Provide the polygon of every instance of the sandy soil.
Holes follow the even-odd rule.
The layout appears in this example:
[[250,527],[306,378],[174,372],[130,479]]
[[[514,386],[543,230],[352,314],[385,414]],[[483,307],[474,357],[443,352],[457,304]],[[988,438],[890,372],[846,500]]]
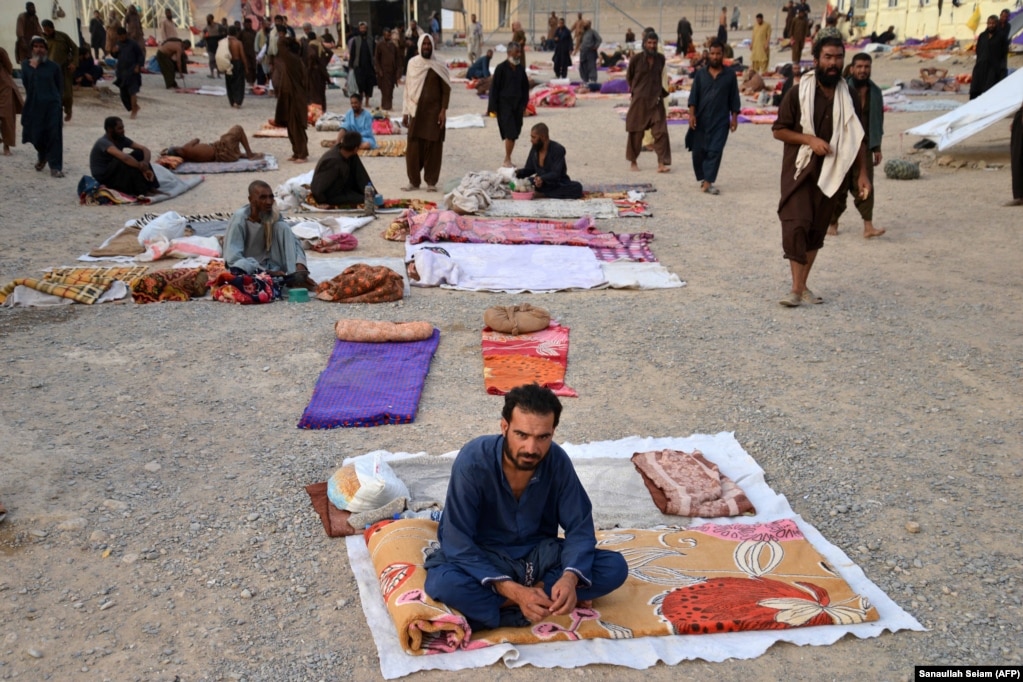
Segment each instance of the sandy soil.
[[[811,649],[780,645],[756,660],[662,666],[643,672],[594,665],[576,673],[595,679],[909,679],[914,663],[1021,663],[1019,480],[1023,307],[1019,274],[1021,210],[1000,207],[1010,196],[1008,170],[924,168],[922,180],[877,182],[877,224],[889,230],[882,239],[865,241],[853,213],[821,252],[810,283],[827,303],[787,310],[776,303],[789,286],[776,213],[781,148],[766,126],[742,125],[727,143],[717,198],[697,192],[679,127],[671,127],[674,171],[660,176],[646,154],[634,175],[624,158],[625,134],[610,100],[590,100],[570,110],[541,111],[555,138],[568,146],[571,175],[584,182],[651,181],[654,218],[609,224],[610,229],[656,232],[655,253],[688,287],[652,292],[610,291],[514,296],[419,290],[400,304],[343,308],[321,303],[243,308],[212,303],[82,306],[45,310],[1,310],[0,497],[11,513],[0,527],[0,679],[219,680],[375,679],[380,674],[342,542],[326,538],[302,487],[329,476],[346,456],[378,449],[443,453],[497,427],[500,401],[482,392],[479,334],[486,306],[524,300],[547,308],[573,331],[568,380],[581,397],[568,400],[558,439],[571,441],[732,431],[797,511],[858,561],[870,577],[931,630]],[[332,322],[342,316],[431,321],[443,332],[414,425],[307,433],[294,427],[332,348]],[[65,128],[66,180],[33,172],[31,148],[0,160],[0,280],[72,262],[145,208],[80,208],[74,190],[106,115],[123,115],[118,101],[79,92],[73,122]],[[139,120],[127,124],[128,135],[155,149],[196,136],[211,140],[236,121],[252,132],[272,114],[272,99],[248,98],[238,113],[224,99],[167,93],[159,76],[146,76]],[[471,169],[495,168],[503,156],[496,126],[448,133],[442,184]],[[219,175],[159,209],[184,213],[233,210],[244,202],[249,175]],[[1008,121],[951,150],[955,157],[1007,164]],[[913,141],[898,134],[932,114],[891,114],[886,119],[885,157],[907,156]],[[369,159],[370,174],[387,197],[405,182],[403,159]],[[358,232],[360,254],[401,255],[402,246],[379,239],[383,219]],[[916,74],[918,60],[878,60],[874,79],[883,84]],[[483,112],[484,102],[456,86],[450,114]],[[549,680],[543,670],[507,671],[498,665],[481,673],[494,679]],[[261,176],[273,185],[311,167],[283,163],[280,171]],[[258,140],[255,149],[288,158],[287,140]],[[480,672],[421,675],[430,680],[479,678]],[[314,156],[324,135],[309,131]],[[330,91],[330,107],[342,108],[339,91]]]

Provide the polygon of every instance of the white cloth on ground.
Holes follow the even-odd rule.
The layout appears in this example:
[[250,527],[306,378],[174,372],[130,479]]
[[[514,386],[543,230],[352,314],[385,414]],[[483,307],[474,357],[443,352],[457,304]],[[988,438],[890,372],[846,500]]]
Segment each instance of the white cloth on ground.
[[493,200],[510,196],[506,181],[500,173],[488,171],[471,171],[464,176],[457,187],[443,197],[443,204],[446,208],[468,214],[476,213],[490,206]]

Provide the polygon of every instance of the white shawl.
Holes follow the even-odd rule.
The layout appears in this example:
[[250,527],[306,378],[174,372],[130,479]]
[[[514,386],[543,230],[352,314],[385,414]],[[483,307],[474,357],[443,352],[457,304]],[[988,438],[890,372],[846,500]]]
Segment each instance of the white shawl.
[[430,40],[435,50],[431,36],[425,33],[419,37],[418,46],[420,53],[411,59],[408,63],[403,98],[403,114],[411,117],[415,117],[423,88],[429,71],[434,71],[450,88],[450,77],[446,65],[436,59],[436,51],[432,52],[430,58],[426,59],[421,56],[422,45],[425,40]]
[[[829,143],[832,153],[824,157],[818,182],[818,186],[827,197],[832,197],[839,189],[849,169],[856,160],[864,135],[862,126],[856,115],[846,80],[841,78],[835,89],[832,118],[833,130]],[[814,71],[802,76],[799,86],[800,125],[804,134],[815,135],[814,124],[814,105],[816,86],[816,79]],[[813,153],[810,146],[803,144],[798,151],[795,164],[795,178],[809,165]]]

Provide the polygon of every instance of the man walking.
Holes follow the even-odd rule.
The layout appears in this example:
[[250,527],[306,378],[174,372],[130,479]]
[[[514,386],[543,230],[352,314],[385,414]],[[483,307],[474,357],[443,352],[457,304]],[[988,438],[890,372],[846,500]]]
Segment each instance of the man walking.
[[496,117],[500,134],[503,141],[505,153],[503,167],[514,167],[511,157],[516,142],[521,132],[524,113],[529,100],[529,83],[524,68],[521,64],[521,49],[518,43],[510,42],[507,46],[507,58],[496,67],[489,92],[488,113]]
[[691,148],[694,173],[702,191],[714,196],[720,193],[715,183],[728,135],[736,130],[741,105],[735,72],[723,66],[723,46],[715,40],[710,45],[708,66],[695,72],[688,102],[689,114],[689,126],[693,138],[686,144]]
[[992,14],[987,20],[987,28],[978,38],[976,44],[976,61],[972,74],[969,96],[971,100],[980,96],[1000,81],[1003,77],[1002,64],[1007,60],[1008,42],[1007,32],[1000,30],[998,26],[998,18]]
[[482,54],[483,34],[483,28],[476,15],[472,14],[470,17],[470,23],[468,29],[468,61],[471,65]]
[[33,52],[31,43],[33,38],[42,34],[42,27],[33,2],[27,2],[25,6],[25,12],[18,15],[16,25],[15,62],[19,63],[33,56]]
[[420,189],[420,173],[427,184],[426,191],[436,192],[442,163],[447,111],[451,93],[450,77],[446,66],[435,57],[432,37],[425,33],[419,37],[418,54],[408,62],[403,103],[403,124],[408,130],[406,158],[406,167],[409,183],[401,189],[406,192]]
[[225,83],[227,92],[227,96],[230,106],[237,109],[241,108],[244,99],[246,82],[245,80],[248,64],[243,44],[240,39],[240,31],[237,26],[232,25],[228,29],[227,34],[228,48],[230,60],[230,71],[226,73]]
[[22,143],[32,143],[37,153],[36,171],[42,171],[48,163],[52,177],[64,177],[62,170],[62,158],[63,148],[61,110],[62,106],[62,91],[65,81],[60,67],[49,60],[46,40],[39,35],[30,40],[31,57],[21,62],[22,78],[26,93],[22,113]]
[[597,82],[597,65],[598,49],[602,42],[602,36],[593,28],[590,20],[583,20],[583,32],[579,45],[580,63],[579,67],[580,79],[583,83]]
[[779,302],[785,307],[795,307],[805,303],[822,303],[824,299],[807,288],[807,281],[819,249],[823,246],[827,228],[834,211],[837,193],[843,189],[847,173],[854,165],[858,170],[857,185],[861,198],[867,198],[873,189],[868,178],[866,148],[863,131],[842,73],[844,62],[844,44],[840,38],[826,37],[813,46],[815,71],[803,75],[798,85],[787,92],[780,105],[778,118],[772,127],[774,138],[784,143],[781,177],[781,196],[778,212],[781,223],[784,257],[790,261],[791,291]]
[[137,96],[142,84],[141,72],[145,61],[145,53],[142,47],[136,42],[129,38],[127,30],[123,27],[118,27],[117,32],[118,42],[116,47],[117,61],[115,69],[115,84],[119,89],[121,101],[126,110],[130,112],[130,119],[135,120],[140,109],[137,100]]
[[759,74],[764,74],[768,69],[770,57],[771,24],[765,22],[763,14],[757,13],[755,20],[755,24],[752,32],[751,45],[751,68]]
[[658,173],[670,172],[671,158],[670,143],[663,100],[668,95],[663,86],[662,77],[665,66],[665,57],[657,51],[658,37],[655,32],[645,34],[642,51],[631,58],[627,71],[627,79],[631,93],[631,100],[626,119],[626,128],[628,135],[626,158],[630,163],[633,171],[639,171],[637,160],[642,150],[643,134],[649,128],[653,136],[653,147],[658,159]]
[[[859,111],[859,119],[863,128],[869,154],[867,166],[867,174],[872,187],[874,182],[874,168],[882,162],[881,144],[883,133],[883,96],[881,90],[871,79],[872,57],[866,53],[859,53],[853,57],[847,82],[852,98]],[[854,204],[863,219],[863,235],[866,239],[882,236],[887,230],[875,228],[872,221],[874,204],[874,192],[870,193],[866,198],[862,198],[857,191],[856,176],[856,168],[849,171],[846,183],[846,188],[839,191],[835,210],[827,235],[837,235],[839,219],[847,205],[847,194],[851,193],[854,197]]]
[[388,112],[393,109],[393,90],[400,79],[402,63],[401,55],[397,46],[391,38],[391,29],[385,29],[381,40],[377,43],[374,53],[375,73],[381,96],[381,109]]
[[79,53],[77,44],[64,32],[56,31],[53,22],[48,19],[42,21],[42,30],[48,44],[49,59],[61,69],[64,77],[63,101],[64,121],[68,122],[72,119],[73,99],[73,75],[77,68],[79,60]]
[[376,80],[373,58],[373,45],[372,40],[368,35],[368,25],[364,22],[360,22],[358,26],[358,32],[348,43],[349,57],[349,69],[353,70],[358,94],[363,95],[365,106],[369,106]]
[[689,53],[692,41],[693,31],[692,25],[684,15],[679,21],[677,25],[677,33],[676,56],[683,56]]

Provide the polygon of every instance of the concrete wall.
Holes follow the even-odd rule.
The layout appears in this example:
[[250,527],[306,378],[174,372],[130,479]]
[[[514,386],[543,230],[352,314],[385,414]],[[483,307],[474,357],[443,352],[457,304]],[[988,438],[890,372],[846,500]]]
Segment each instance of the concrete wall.
[[[7,50],[13,63],[15,59],[16,26],[18,15],[25,11],[25,0],[0,0],[0,46]],[[67,33],[76,43],[79,42],[77,20],[77,6],[74,0],[61,0],[60,4],[66,15],[64,19],[55,19],[51,16],[53,4],[51,0],[37,0],[35,4],[39,20],[50,19],[54,22],[56,30]],[[87,31],[87,25],[82,29]],[[14,68],[20,68],[16,63]]]

